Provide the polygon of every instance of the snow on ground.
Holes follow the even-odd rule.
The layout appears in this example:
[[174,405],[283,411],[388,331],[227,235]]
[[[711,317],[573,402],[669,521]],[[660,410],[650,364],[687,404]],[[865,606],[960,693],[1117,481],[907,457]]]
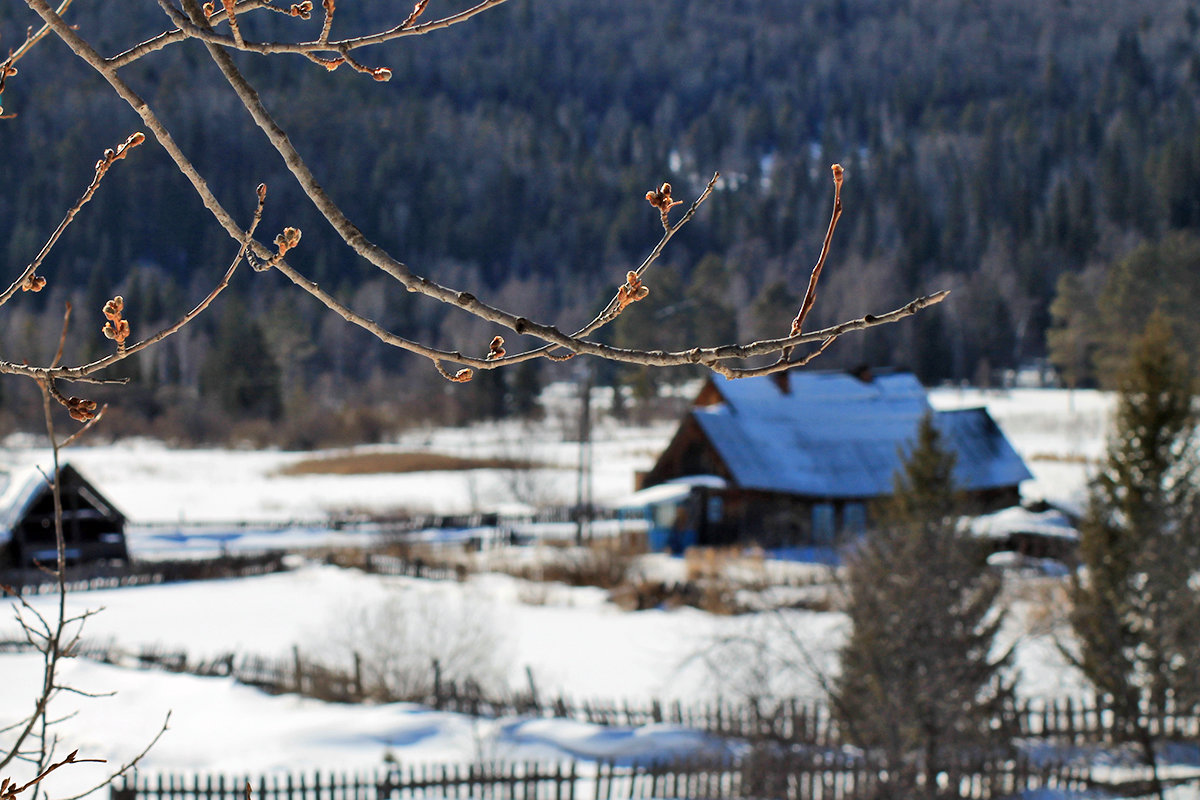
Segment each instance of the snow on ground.
[[[86,635],[134,650],[144,643],[186,649],[192,658],[237,652],[287,658],[293,645],[335,663],[349,663],[347,643],[381,639],[404,651],[446,630],[474,626],[490,660],[512,687],[524,687],[529,665],[543,697],[562,692],[572,699],[624,700],[679,699],[686,705],[722,697],[735,700],[755,692],[819,696],[818,669],[829,673],[845,627],[840,614],[790,611],[722,618],[687,608],[623,613],[595,589],[534,585],[502,575],[474,576],[464,584],[373,576],[326,566],[306,566],[292,572],[244,579],[150,586],[74,594],[68,610],[103,609],[88,621]],[[67,662],[65,683],[88,692],[117,692],[110,698],[61,697],[56,713],[80,712],[59,729],[65,740],[89,756],[123,762],[145,746],[169,710],[172,727],[151,752],[143,769],[264,773],[302,768],[359,769],[381,766],[386,756],[407,763],[545,759],[664,757],[716,746],[707,737],[671,726],[616,730],[562,720],[474,719],[402,704],[351,706],[266,694],[224,678],[205,678],[106,666],[80,660]],[[1016,639],[1016,664],[1025,694],[1076,692],[1082,685],[1064,669],[1052,635],[1027,636],[1027,631],[1052,625],[1053,582],[1043,579],[1015,586],[1003,646]],[[0,656],[0,722],[15,719],[27,708],[39,675],[39,661],[29,654]],[[56,795],[82,788],[97,770],[63,771]],[[388,615],[360,628],[358,609],[384,608]],[[43,613],[51,611],[56,598],[40,595],[29,602]],[[418,639],[387,624],[387,617],[418,627]],[[14,622],[0,620],[0,639],[14,635]]]
[[[304,459],[346,452],[301,453],[272,450],[176,449],[155,441],[135,440],[103,445],[73,447],[62,456],[78,467],[135,524],[166,524],[186,522],[322,522],[331,514],[350,511],[461,514],[493,509],[516,502],[537,505],[569,504],[575,500],[579,444],[563,440],[562,432],[506,421],[455,429],[423,429],[409,432],[392,444],[355,448],[354,452],[431,452],[457,456],[522,458],[550,467],[536,470],[477,469],[454,472],[348,475],[282,475],[279,470]],[[626,495],[633,489],[633,471],[648,468],[673,431],[673,426],[634,427],[607,423],[596,427],[593,449],[593,497],[601,503]],[[49,454],[37,438],[11,436],[0,453],[0,467],[49,463]]]
[[[530,584],[498,575],[474,577],[462,584],[379,577],[313,565],[290,573],[242,579],[82,593],[69,598],[72,609],[104,608],[88,622],[87,638],[112,639],[131,649],[147,644],[186,648],[192,657],[236,652],[286,657],[294,646],[344,663],[361,609],[385,607],[397,618],[416,618],[430,630],[453,629],[469,622],[490,633],[487,655],[503,681],[524,687],[529,666],[541,692],[580,698],[700,701],[758,691],[817,696],[816,670],[829,670],[845,624],[840,614],[791,611],[718,618],[690,608],[622,613],[600,591]],[[693,733],[667,728],[617,731],[561,721],[475,720],[403,705],[337,706],[288,696],[272,697],[227,680],[123,669],[69,661],[66,678],[82,689],[118,692],[110,698],[63,697],[59,711],[81,710],[60,729],[67,743],[117,762],[137,753],[171,709],[171,728],[146,761],[147,768],[251,771],[377,766],[388,752],[405,761],[472,761],[478,758],[560,758],[680,753],[702,744]],[[271,451],[176,450],[145,440],[71,449],[68,457],[136,523],[316,521],[344,510],[468,513],[508,503],[569,502],[574,498],[578,444],[563,440],[566,423],[543,430],[517,424],[484,425],[454,430],[420,430],[374,449],[530,458],[557,468],[531,472],[484,470],[389,475],[284,477],[278,470],[312,454]],[[935,408],[986,405],[1035,474],[1023,493],[1077,509],[1083,501],[1087,477],[1103,453],[1113,399],[1095,392],[937,390],[930,395]],[[1018,641],[1014,659],[1024,694],[1074,693],[1082,684],[1064,665],[1053,632],[1055,596],[1031,583],[1013,596],[1004,642]],[[648,467],[674,430],[672,425],[638,428],[605,424],[597,431],[594,460],[596,500],[613,500],[631,491],[634,471]],[[2,655],[0,659],[0,728],[26,711],[40,670],[32,655]],[[212,530],[212,542],[293,543],[321,538],[354,546],[362,540],[312,524],[281,533]],[[0,463],[22,464],[45,459],[45,449],[9,440]],[[66,795],[89,780],[93,767],[64,770],[53,794]],[[196,544],[158,532],[152,545],[164,553]],[[14,635],[13,622],[0,618],[0,639]],[[676,574],[678,561],[649,569]],[[33,605],[49,610],[51,598],[34,598]]]
[[[169,728],[141,764],[142,770],[170,772],[189,771],[258,775],[276,771],[288,773],[318,769],[355,770],[383,768],[388,757],[405,764],[582,759],[663,759],[722,747],[708,736],[675,726],[657,725],[631,730],[617,730],[570,721],[505,719],[489,720],[433,711],[402,703],[361,706],[333,704],[287,695],[271,696],[226,678],[206,678],[158,672],[138,672],[82,661],[68,663],[63,676],[70,686],[113,695],[94,698],[63,696],[56,711],[76,714],[58,726],[59,735],[84,757],[108,759],[108,765],[77,765],[54,774],[51,796],[69,796],[98,782],[112,765],[124,763],[151,742],[170,711]],[[40,660],[33,655],[4,656],[5,692],[0,697],[0,714],[9,719],[20,710],[15,700],[31,698],[40,676]]]
[[[624,613],[608,601],[603,590],[552,585],[548,588],[500,575],[476,576],[464,584],[367,575],[353,570],[313,566],[285,573],[235,580],[173,584],[77,593],[68,598],[68,612],[103,609],[87,622],[87,639],[112,640],[131,650],[146,644],[186,650],[191,658],[213,658],[232,652],[286,659],[296,645],[307,653],[347,664],[352,658],[347,648],[336,649],[361,610],[384,605],[425,629],[481,623],[494,632],[492,661],[498,663],[509,686],[526,686],[526,666],[531,667],[540,691],[582,699],[704,700],[731,693],[697,658],[712,642],[748,633],[745,618],[715,616],[690,608]],[[788,610],[779,615],[821,651],[841,624],[840,616]],[[57,598],[46,595],[28,599],[42,613],[52,613]],[[16,622],[0,617],[0,640],[17,637]],[[815,681],[807,679],[789,688],[815,697]],[[401,635],[395,630],[350,630],[364,640],[379,634]],[[522,602],[532,596],[536,604]]]
[[[500,575],[479,576],[464,584],[372,576],[325,566],[308,566],[293,572],[245,579],[152,586],[73,594],[68,612],[103,609],[88,621],[85,635],[136,650],[140,643],[186,649],[192,658],[234,651],[286,658],[294,644],[334,662],[349,663],[345,633],[354,641],[393,635],[389,628],[355,628],[356,609],[399,599],[388,611],[422,628],[424,638],[436,638],[439,628],[476,624],[496,633],[485,656],[500,663],[510,686],[526,686],[525,666],[530,666],[542,696],[563,693],[574,699],[679,699],[689,704],[727,694],[752,676],[716,673],[699,657],[713,642],[746,634],[746,619],[713,616],[691,609],[622,613],[597,590],[550,586],[532,606],[521,601],[528,584]],[[81,660],[68,662],[64,682],[87,692],[117,692],[99,699],[63,696],[55,713],[79,712],[58,729],[66,741],[88,755],[122,763],[141,749],[170,710],[172,726],[144,763],[145,769],[251,772],[317,767],[343,769],[381,766],[387,753],[405,763],[474,761],[478,759],[663,758],[717,746],[706,736],[667,725],[617,730],[561,720],[477,720],[401,704],[358,706],[330,704],[288,696],[272,697],[229,680],[114,668]],[[20,717],[33,695],[41,665],[32,655],[1,655],[0,660],[0,723]],[[819,651],[836,640],[840,617],[806,612],[786,612],[784,619]],[[77,789],[97,772],[94,768],[64,771],[56,795]],[[794,669],[798,683],[778,685],[780,691],[814,690],[815,682]],[[52,612],[56,598],[40,595],[29,600],[40,612]],[[16,635],[14,621],[0,620],[0,639]]]

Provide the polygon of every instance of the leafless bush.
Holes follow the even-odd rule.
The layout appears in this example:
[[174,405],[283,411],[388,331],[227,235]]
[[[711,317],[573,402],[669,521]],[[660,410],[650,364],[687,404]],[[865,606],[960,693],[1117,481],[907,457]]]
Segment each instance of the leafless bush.
[[[835,647],[838,636],[825,635],[808,640],[801,637],[792,614],[805,612],[776,611],[740,617],[737,633],[719,633],[689,657],[687,663],[698,667],[720,684],[727,696],[749,702],[773,702],[792,697],[815,697],[837,671]],[[836,632],[836,622],[830,625]]]
[[425,700],[433,695],[437,679],[456,682],[472,681],[485,691],[497,693],[505,687],[510,665],[509,644],[506,640],[504,621],[486,600],[467,591],[424,593],[396,587],[380,600],[344,610],[330,623],[328,655],[346,664],[358,660],[364,695],[380,701]]

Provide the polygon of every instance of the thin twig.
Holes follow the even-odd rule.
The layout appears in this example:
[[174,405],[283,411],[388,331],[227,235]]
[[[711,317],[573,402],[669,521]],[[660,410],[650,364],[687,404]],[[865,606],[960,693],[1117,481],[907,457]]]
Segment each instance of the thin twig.
[[325,45],[328,43],[336,7],[336,0],[323,0],[323,4],[324,17],[321,32],[317,39],[318,43]]
[[34,277],[37,270],[84,205],[90,201],[103,178],[114,163],[124,158],[131,149],[141,144],[146,139],[143,133],[135,132],[114,150],[109,148],[96,163],[92,180],[77,203],[71,208],[34,259],[21,274],[0,296],[0,306],[5,303]]
[[[266,187],[260,185],[260,198],[250,227],[243,235],[239,250],[223,277],[210,293],[176,322],[152,336],[133,345],[125,348],[123,352],[116,353],[79,367],[36,368],[0,361],[0,373],[23,375],[40,380],[55,379],[77,380],[107,367],[161,341],[181,329],[203,312],[228,285],[232,276],[245,257],[254,232],[261,220]],[[69,403],[57,398],[64,406]]]
[[[190,38],[198,39],[207,43],[262,54],[292,53],[299,54],[338,52],[376,45],[404,37],[428,34],[465,22],[473,17],[504,4],[508,0],[484,0],[476,5],[440,19],[407,27],[402,24],[376,33],[342,40],[317,40],[299,43],[273,42],[245,42],[240,46],[232,37],[219,34],[178,15],[178,9],[173,9],[174,15],[167,12],[176,28],[158,35],[105,61],[111,67],[119,69],[151,53]],[[220,18],[215,14],[211,21],[215,24]]]
[[222,0],[227,19],[237,47],[242,49],[245,45],[236,14],[236,4],[235,0]]
[[104,759],[77,759],[78,750],[71,753],[65,758],[58,762],[51,764],[42,771],[32,780],[18,788],[7,791],[4,796],[5,800],[20,794],[38,784],[54,771],[63,766],[68,764],[91,763],[105,763]]
[[829,252],[835,228],[842,213],[841,192],[843,183],[844,171],[840,164],[833,164],[832,170],[835,189],[832,214],[819,257],[812,271],[806,293],[799,311],[792,324],[791,334],[796,335],[801,332],[803,324],[815,302],[817,285]]
[[[5,67],[12,67],[24,57],[30,49],[34,46],[50,32],[51,28],[50,24],[43,24],[43,26],[35,32],[30,32],[25,40],[0,66]],[[56,14],[61,17],[70,6],[73,0],[63,0],[56,10]],[[1,75],[8,70],[0,70]],[[0,80],[1,89],[4,81]]]
[[84,423],[82,427],[77,430],[72,434],[60,443],[60,447],[64,448],[73,444],[79,439],[85,435],[100,422],[108,408],[107,402],[99,408],[91,419]]
[[51,367],[57,367],[61,362],[69,327],[69,323],[72,309],[71,303],[68,300],[65,304],[65,309],[63,317],[63,323],[58,346],[55,356],[51,363]]

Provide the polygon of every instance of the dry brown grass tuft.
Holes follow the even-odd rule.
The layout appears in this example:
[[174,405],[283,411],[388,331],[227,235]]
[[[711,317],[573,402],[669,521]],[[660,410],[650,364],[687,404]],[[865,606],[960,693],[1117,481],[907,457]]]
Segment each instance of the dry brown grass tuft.
[[505,458],[471,458],[432,453],[364,453],[306,459],[280,469],[278,474],[290,476],[318,474],[356,475],[361,474],[404,473],[430,471],[459,471],[477,469],[492,469],[523,470],[545,468],[544,464],[523,459]]

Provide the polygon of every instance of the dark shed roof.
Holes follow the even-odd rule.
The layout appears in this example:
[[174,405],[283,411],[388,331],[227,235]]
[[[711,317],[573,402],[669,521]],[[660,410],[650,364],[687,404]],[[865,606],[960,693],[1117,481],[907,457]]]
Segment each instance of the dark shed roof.
[[[777,378],[756,378],[731,381],[715,375],[711,380],[722,401],[690,412],[740,487],[814,497],[839,498],[867,498],[890,494],[894,476],[924,414],[931,411],[923,388],[911,373],[884,374],[867,383],[845,373],[787,372],[786,391]],[[955,476],[963,489],[980,490],[1015,486],[1032,476],[984,408],[934,413],[934,422],[958,457]]]

